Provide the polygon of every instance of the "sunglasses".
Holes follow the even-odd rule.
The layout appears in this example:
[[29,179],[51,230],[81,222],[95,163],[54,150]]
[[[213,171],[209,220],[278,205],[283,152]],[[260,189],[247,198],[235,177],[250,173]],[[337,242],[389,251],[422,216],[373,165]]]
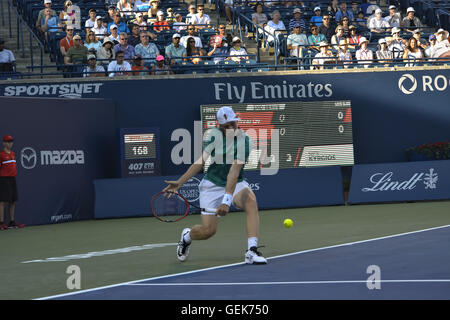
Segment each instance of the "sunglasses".
[[329,20],[329,18],[323,18],[323,20]]
[[224,27],[220,27],[217,29],[226,29]]

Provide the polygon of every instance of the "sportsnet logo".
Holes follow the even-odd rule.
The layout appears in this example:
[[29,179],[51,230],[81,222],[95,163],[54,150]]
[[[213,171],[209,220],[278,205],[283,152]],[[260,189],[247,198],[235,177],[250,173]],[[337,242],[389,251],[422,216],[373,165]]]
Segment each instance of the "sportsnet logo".
[[81,98],[85,95],[94,94],[100,93],[100,87],[103,86],[103,83],[72,83],[70,84],[62,84],[40,85],[16,86],[9,86],[5,87],[3,94],[5,96],[45,96],[67,98]]

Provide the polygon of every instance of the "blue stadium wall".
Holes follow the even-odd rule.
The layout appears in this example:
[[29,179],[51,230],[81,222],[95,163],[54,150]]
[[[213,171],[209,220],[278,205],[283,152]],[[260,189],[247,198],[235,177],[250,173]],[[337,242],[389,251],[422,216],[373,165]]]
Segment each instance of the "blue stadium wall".
[[103,80],[90,80],[66,79],[56,82],[41,80],[26,82],[7,82],[0,84],[0,93],[5,96],[37,97],[96,98],[105,98],[114,100],[117,107],[117,127],[138,127],[155,126],[161,128],[161,139],[162,171],[163,175],[179,174],[186,169],[185,165],[173,165],[170,160],[170,151],[177,142],[171,142],[171,132],[178,128],[186,128],[193,133],[194,121],[200,119],[200,104],[210,104],[284,102],[292,101],[351,100],[352,106],[355,159],[356,164],[407,161],[405,148],[428,142],[450,139],[450,67],[439,67],[439,69],[405,69],[397,71],[347,72],[333,72],[302,74],[293,72],[264,74],[260,73],[187,75],[183,77],[140,78]]

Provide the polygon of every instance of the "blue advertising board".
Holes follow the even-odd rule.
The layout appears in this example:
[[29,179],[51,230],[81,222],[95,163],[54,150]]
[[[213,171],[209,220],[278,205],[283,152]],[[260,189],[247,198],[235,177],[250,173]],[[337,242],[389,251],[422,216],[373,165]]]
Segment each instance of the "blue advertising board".
[[441,160],[439,161],[423,161],[399,163],[370,164],[362,165],[355,165],[353,169],[348,202],[352,204],[361,203],[393,202],[408,201],[435,200],[450,199],[450,160]]
[[[276,175],[261,175],[259,171],[249,171],[245,173],[245,178],[256,195],[259,209],[266,209],[319,206],[324,205],[344,205],[343,187],[340,167],[333,167],[288,169],[279,171]],[[163,180],[176,180],[180,176],[162,176],[158,177],[113,179],[98,179],[94,181],[95,187],[95,218],[113,218],[137,216],[150,216],[150,202],[153,195],[159,192],[166,186]],[[203,175],[197,175],[189,180],[178,192],[198,206],[199,192],[198,186]]]
[[[0,125],[1,135],[9,134],[14,137],[13,151],[15,152],[18,172],[17,179],[19,199],[16,205],[16,219],[27,225],[45,224],[93,218],[94,191],[92,180],[96,178],[111,178],[116,176],[117,168],[117,161],[115,104],[111,101],[96,99],[86,99],[81,101],[77,99],[33,98],[12,98],[0,97]],[[6,213],[5,218],[10,219]]]

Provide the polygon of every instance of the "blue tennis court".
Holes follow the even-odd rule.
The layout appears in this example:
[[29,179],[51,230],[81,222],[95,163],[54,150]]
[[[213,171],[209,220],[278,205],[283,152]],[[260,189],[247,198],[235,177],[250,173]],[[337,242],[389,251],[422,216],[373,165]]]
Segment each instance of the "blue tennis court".
[[222,266],[136,281],[44,298],[45,299],[156,299],[199,300],[260,300],[271,299],[275,300],[308,299],[450,299],[450,252],[447,247],[450,242],[450,225],[438,227],[378,238],[318,248],[270,258],[267,265],[246,265],[242,263]]

